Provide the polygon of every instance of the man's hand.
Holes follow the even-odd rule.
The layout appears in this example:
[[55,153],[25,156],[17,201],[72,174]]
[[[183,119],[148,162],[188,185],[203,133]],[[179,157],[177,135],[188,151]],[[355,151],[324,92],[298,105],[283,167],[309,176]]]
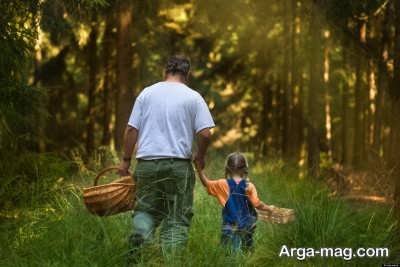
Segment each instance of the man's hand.
[[120,164],[119,168],[117,172],[120,176],[131,176],[131,175],[130,171],[129,173],[130,161],[128,161],[122,160]]

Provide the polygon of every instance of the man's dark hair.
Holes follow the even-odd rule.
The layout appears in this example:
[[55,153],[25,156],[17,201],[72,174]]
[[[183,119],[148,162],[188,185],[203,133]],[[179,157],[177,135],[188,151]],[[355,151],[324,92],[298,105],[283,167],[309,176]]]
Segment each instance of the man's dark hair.
[[169,58],[166,65],[165,70],[165,75],[170,74],[174,75],[179,74],[183,76],[186,80],[190,70],[190,60],[187,58],[183,56],[179,55],[174,55]]

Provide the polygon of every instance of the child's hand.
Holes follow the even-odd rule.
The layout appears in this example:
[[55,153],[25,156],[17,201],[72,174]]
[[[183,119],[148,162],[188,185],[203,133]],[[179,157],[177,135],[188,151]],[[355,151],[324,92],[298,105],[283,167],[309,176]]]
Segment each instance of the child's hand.
[[265,203],[261,202],[261,204],[257,207],[256,208],[260,210],[265,211],[272,213],[274,208],[274,206],[272,205],[266,205]]

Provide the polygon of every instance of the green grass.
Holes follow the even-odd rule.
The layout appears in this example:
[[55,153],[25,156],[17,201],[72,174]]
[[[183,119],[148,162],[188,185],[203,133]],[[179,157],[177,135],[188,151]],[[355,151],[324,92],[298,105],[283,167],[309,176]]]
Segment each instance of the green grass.
[[[221,210],[215,199],[208,196],[198,182],[195,193],[195,215],[191,229],[189,242],[181,258],[166,262],[161,255],[157,242],[146,250],[141,266],[286,266],[379,266],[383,263],[399,262],[398,251],[394,245],[394,222],[389,208],[380,206],[357,206],[347,202],[331,199],[323,186],[307,180],[301,180],[290,170],[285,170],[280,162],[259,163],[252,168],[251,180],[256,184],[260,196],[265,202],[295,209],[297,217],[296,222],[286,225],[273,225],[262,222],[258,222],[255,238],[256,249],[252,254],[234,257],[226,255],[219,245],[220,214]],[[131,215],[127,213],[106,218],[98,218],[87,213],[82,203],[79,188],[68,187],[53,196],[47,204],[32,201],[21,208],[3,214],[0,220],[0,266],[124,266],[127,247],[127,239],[131,231]],[[290,247],[349,247],[353,248],[364,247],[388,247],[391,251],[391,258],[361,258],[348,261],[339,258],[321,258],[317,257],[300,261],[295,258],[277,257],[282,245]],[[223,160],[217,160],[208,168],[210,176],[218,178],[223,175]],[[80,183],[89,184],[91,177],[84,176]]]

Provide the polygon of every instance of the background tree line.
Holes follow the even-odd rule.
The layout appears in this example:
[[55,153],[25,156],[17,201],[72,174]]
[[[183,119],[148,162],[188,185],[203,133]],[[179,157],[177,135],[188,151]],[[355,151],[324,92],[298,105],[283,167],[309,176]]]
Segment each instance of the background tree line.
[[396,210],[400,211],[400,172],[397,152],[400,145],[400,0],[340,1],[316,0],[247,1],[243,0],[224,1],[164,0],[141,1],[89,0],[22,1],[1,1],[0,38],[0,150],[3,173],[10,172],[7,162],[14,160],[25,152],[40,153],[51,152],[67,156],[77,150],[89,156],[100,146],[120,150],[123,132],[135,98],[144,87],[162,78],[163,63],[170,54],[184,53],[192,59],[193,69],[190,85],[205,97],[216,121],[214,146],[218,148],[229,147],[251,151],[259,158],[278,157],[308,169],[309,177],[321,177],[321,166],[336,164],[352,169],[367,169],[379,163],[390,173]]

